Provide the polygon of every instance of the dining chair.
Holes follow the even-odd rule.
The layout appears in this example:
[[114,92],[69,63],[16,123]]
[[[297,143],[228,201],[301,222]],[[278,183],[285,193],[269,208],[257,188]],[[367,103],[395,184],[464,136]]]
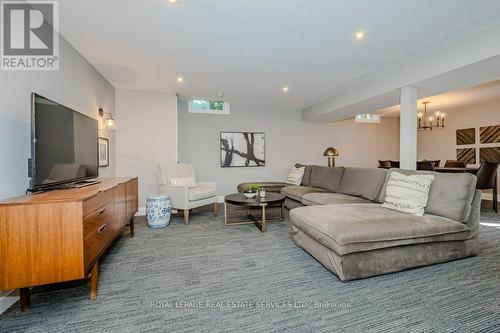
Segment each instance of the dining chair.
[[390,160],[389,163],[391,168],[400,168],[400,161],[394,161]]
[[417,161],[417,170],[434,171],[435,171],[435,167],[433,161]]
[[388,160],[380,160],[378,161],[379,163],[379,168],[390,168],[391,166],[390,161]]
[[477,173],[477,180],[476,189],[483,190],[489,190],[489,189],[493,190],[493,208],[496,213],[498,213],[497,192],[497,171],[499,166],[499,162],[495,162],[483,161]]
[[444,167],[451,167],[464,168],[466,167],[466,163],[464,161],[448,160],[447,160]]

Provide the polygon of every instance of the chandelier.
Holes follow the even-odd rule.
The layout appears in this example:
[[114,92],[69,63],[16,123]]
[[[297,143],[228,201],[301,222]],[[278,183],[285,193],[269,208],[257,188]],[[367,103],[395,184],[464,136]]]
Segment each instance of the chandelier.
[[418,125],[417,130],[431,130],[434,128],[440,129],[445,127],[445,113],[438,111],[435,112],[434,116],[427,116],[427,107],[428,101],[421,102],[424,106],[424,112],[418,112],[417,115],[418,121]]

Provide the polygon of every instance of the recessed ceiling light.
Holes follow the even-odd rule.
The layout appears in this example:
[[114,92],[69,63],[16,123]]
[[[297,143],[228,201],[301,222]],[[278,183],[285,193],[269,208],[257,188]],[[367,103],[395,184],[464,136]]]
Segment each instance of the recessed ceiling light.
[[288,86],[284,86],[282,89],[283,92],[287,93],[289,90]]
[[361,40],[365,38],[366,34],[364,31],[359,31],[354,34],[356,35],[354,35],[357,40]]
[[178,0],[169,0],[167,1],[171,4],[176,4],[180,1]]
[[178,78],[177,76],[177,81],[178,83],[182,83],[184,81],[183,77],[179,76]]

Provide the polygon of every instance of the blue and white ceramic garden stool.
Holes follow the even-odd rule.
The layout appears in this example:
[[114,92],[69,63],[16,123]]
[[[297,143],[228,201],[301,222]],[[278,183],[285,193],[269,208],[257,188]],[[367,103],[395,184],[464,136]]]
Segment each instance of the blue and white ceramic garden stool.
[[158,196],[152,196],[147,198],[146,215],[149,227],[154,228],[161,228],[165,227],[170,223],[171,211],[171,203],[169,197],[164,195],[160,195]]

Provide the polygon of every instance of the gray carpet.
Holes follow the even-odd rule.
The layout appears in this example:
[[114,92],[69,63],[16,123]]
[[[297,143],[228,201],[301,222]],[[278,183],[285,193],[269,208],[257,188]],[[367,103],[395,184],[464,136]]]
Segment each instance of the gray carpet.
[[[262,235],[253,225],[223,228],[222,217],[215,218],[208,212],[195,212],[189,225],[183,225],[180,217],[174,218],[170,226],[159,231],[146,228],[143,218],[139,220],[135,239],[126,235],[118,240],[102,260],[99,298],[95,301],[88,300],[88,282],[82,281],[34,289],[31,311],[21,314],[17,305],[0,316],[0,332],[6,332],[240,332],[329,332],[334,331],[357,332],[500,332],[500,229],[481,226],[482,251],[479,256],[442,264],[371,278],[343,283],[292,242],[289,222],[271,224],[268,233]],[[500,215],[485,213],[482,221],[500,222]],[[213,302],[211,307],[206,307],[206,302]]]

